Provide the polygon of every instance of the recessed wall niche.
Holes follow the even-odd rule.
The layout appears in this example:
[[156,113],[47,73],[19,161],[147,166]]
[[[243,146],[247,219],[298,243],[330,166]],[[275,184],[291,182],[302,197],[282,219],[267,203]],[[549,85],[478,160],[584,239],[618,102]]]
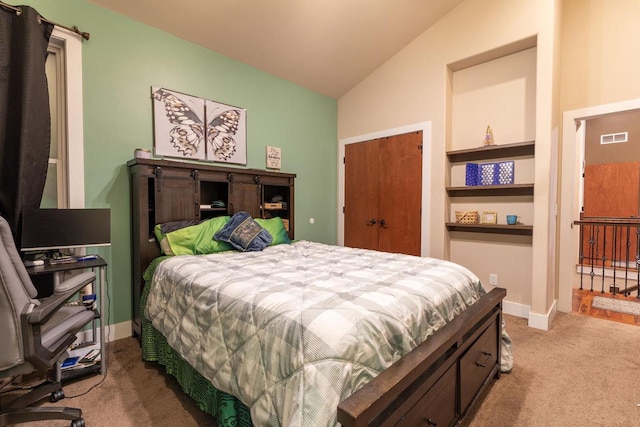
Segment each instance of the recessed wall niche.
[[[536,84],[537,52],[535,37],[527,40],[449,65],[448,107],[446,142],[447,152],[479,148],[483,146],[487,125],[491,126],[495,146],[535,141],[536,119]],[[466,266],[476,273],[485,284],[489,284],[489,274],[498,274],[498,286],[507,288],[509,302],[530,305],[532,258],[532,236],[513,236],[502,230],[481,232],[449,231],[447,237],[449,260]],[[506,224],[506,214],[518,215],[518,224],[533,226],[533,196],[502,196],[462,197],[448,197],[447,212],[447,221],[454,221],[455,211],[496,211],[498,224]],[[531,184],[535,182],[534,155],[509,158],[490,158],[479,163],[510,160],[515,161],[514,184]],[[449,187],[465,187],[465,162],[448,162],[446,181]]]
[[474,148],[482,145],[487,125],[490,125],[493,130],[495,144],[506,144],[531,140],[535,140],[536,72],[536,60],[537,48],[534,47],[470,67],[452,72],[451,115],[451,150]]

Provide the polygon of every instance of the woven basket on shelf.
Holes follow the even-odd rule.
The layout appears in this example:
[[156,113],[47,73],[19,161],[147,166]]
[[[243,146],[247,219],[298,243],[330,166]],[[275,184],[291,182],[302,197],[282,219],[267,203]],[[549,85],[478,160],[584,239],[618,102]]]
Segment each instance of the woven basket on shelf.
[[478,223],[478,217],[479,219],[478,211],[456,211],[455,213],[456,219],[456,223],[467,224],[473,224]]

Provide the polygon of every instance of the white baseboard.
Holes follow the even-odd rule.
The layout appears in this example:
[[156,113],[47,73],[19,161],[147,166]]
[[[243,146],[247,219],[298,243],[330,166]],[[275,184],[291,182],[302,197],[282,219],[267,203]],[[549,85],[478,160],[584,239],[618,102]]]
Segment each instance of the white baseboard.
[[522,318],[528,319],[531,309],[532,308],[528,305],[507,301],[503,301],[502,309],[504,314],[506,314]]
[[132,336],[132,321],[126,321],[113,325],[108,325],[108,331],[105,332],[107,337],[107,342],[114,341],[124,338],[128,338]]
[[523,304],[506,301],[503,301],[503,313],[506,314],[522,318],[528,319],[528,326],[539,329],[545,330],[549,330],[549,328],[557,311],[557,300],[554,301],[548,313],[544,314],[533,313],[530,306]]
[[530,312],[528,325],[531,327],[547,331],[549,328],[557,312],[557,300],[554,300],[553,304],[546,314],[541,314]]
[[[117,324],[105,326],[105,343],[132,336],[132,325],[131,321],[125,321]],[[76,343],[80,343],[94,340],[93,339],[93,334],[92,330],[77,332],[76,336],[78,337]],[[99,329],[97,332],[99,336]]]

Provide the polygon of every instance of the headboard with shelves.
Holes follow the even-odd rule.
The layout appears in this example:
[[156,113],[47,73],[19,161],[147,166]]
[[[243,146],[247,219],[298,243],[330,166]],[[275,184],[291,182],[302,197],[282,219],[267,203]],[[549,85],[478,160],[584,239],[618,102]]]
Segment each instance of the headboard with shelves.
[[[255,217],[268,218],[278,216],[282,218],[291,239],[294,239],[294,184],[296,175],[271,171],[225,167],[203,164],[164,160],[136,158],[127,163],[130,178],[132,250],[132,314],[134,334],[140,335],[140,321],[139,304],[144,282],[142,275],[151,261],[161,253],[153,232],[156,224],[174,221],[206,219],[246,211]],[[274,200],[279,200],[280,195],[280,205],[274,205]]]

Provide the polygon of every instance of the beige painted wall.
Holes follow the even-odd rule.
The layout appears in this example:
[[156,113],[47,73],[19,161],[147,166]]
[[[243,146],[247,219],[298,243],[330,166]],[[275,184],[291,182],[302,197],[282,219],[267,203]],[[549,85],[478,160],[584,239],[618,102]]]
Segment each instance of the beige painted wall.
[[[586,121],[585,150],[585,165],[608,163],[613,163],[635,161],[640,161],[640,110],[633,110],[627,112],[595,118]],[[628,141],[623,143],[605,144],[601,144],[601,136],[620,133],[627,132]]]
[[495,144],[505,144],[535,140],[536,76],[536,63],[537,49],[534,47],[456,71],[452,74],[451,121],[451,149],[475,148],[482,145],[487,124],[492,126]]
[[566,111],[632,99],[640,97],[640,37],[640,26],[638,22],[640,15],[640,0],[563,0],[561,95],[561,110]]
[[546,316],[555,297],[554,283],[549,283],[550,263],[555,258],[549,255],[549,229],[552,151],[553,137],[559,133],[553,127],[560,119],[554,119],[553,91],[557,58],[555,54],[558,7],[557,0],[466,0],[459,6],[424,33],[339,100],[338,105],[338,138],[342,139],[419,122],[432,121],[432,140],[429,164],[431,178],[430,256],[448,257],[450,249],[450,237],[445,228],[446,194],[444,190],[446,177],[446,151],[452,148],[452,120],[451,115],[452,75],[451,71],[490,60],[522,49],[521,40],[534,40],[536,51],[535,127],[536,155],[534,170],[536,188],[533,213],[534,231],[531,245],[530,268],[521,265],[508,271],[511,261],[529,255],[509,254],[501,261],[507,278],[523,275],[531,277],[532,285],[528,295],[512,295],[531,307],[531,312]]

